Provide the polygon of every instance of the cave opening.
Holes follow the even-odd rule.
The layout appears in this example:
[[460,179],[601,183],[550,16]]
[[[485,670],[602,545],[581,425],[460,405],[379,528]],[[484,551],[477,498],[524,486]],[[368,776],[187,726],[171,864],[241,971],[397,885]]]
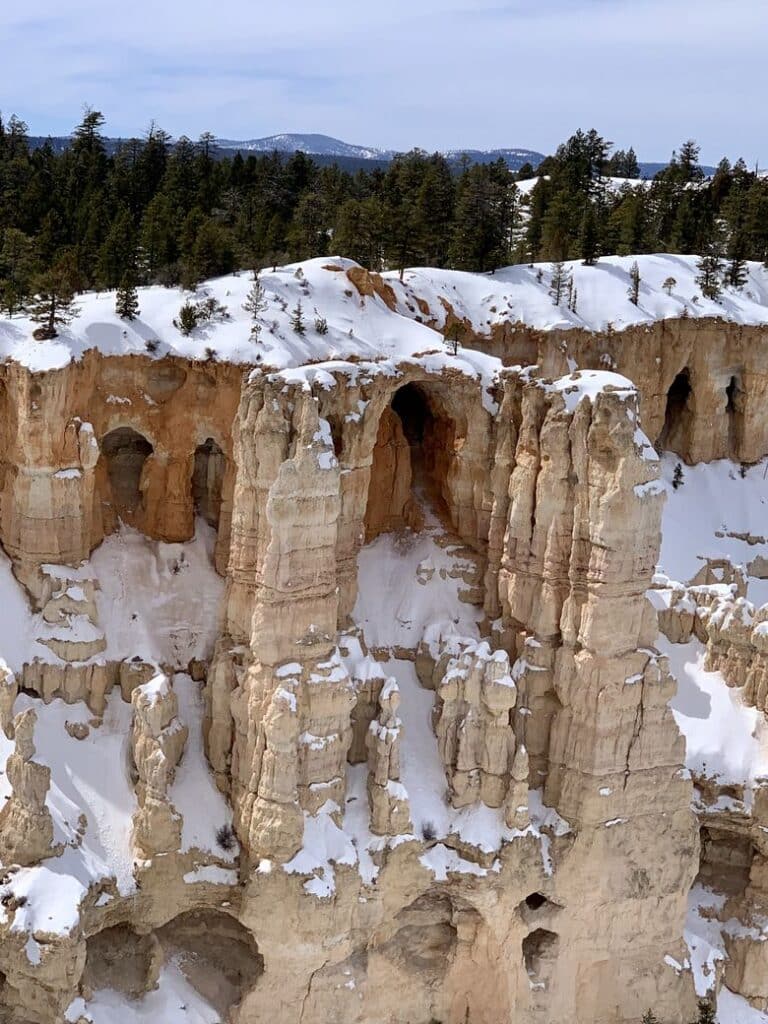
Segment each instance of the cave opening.
[[446,411],[439,395],[430,385],[409,383],[398,389],[380,418],[373,456],[365,523],[366,542],[372,540],[381,533],[392,532],[408,527],[417,531],[423,523],[423,510],[425,506],[450,523],[450,491],[448,474],[457,449],[457,424]]
[[255,985],[264,972],[264,959],[253,936],[239,921],[220,911],[204,909],[183,912],[158,930],[157,935],[165,961],[173,960],[182,972],[191,986],[225,1019]]
[[726,388],[726,411],[728,422],[728,438],[729,454],[731,458],[738,459],[740,455],[741,444],[743,432],[743,393],[739,375],[732,375]]
[[113,989],[132,997],[138,997],[153,987],[159,973],[158,945],[152,934],[139,935],[130,925],[123,923],[102,930],[86,940],[86,958],[82,981],[83,986],[92,990]]
[[106,434],[101,443],[101,455],[106,460],[107,472],[114,507],[118,516],[129,521],[142,505],[141,480],[145,462],[153,450],[153,446],[142,434],[129,427],[119,427]]
[[556,959],[559,945],[559,938],[557,934],[546,929],[540,928],[535,930],[525,937],[522,944],[523,959],[526,972],[531,982],[539,987],[545,987]]
[[530,910],[537,910],[544,906],[547,902],[547,898],[540,892],[535,892],[528,895],[525,899],[525,905]]
[[686,367],[675,377],[667,393],[664,427],[660,439],[661,447],[683,454],[680,450],[685,443],[688,423],[690,416],[689,404],[693,394],[689,369]]
[[201,517],[210,525],[218,530],[221,515],[222,495],[226,458],[222,449],[213,438],[209,437],[195,449],[192,482],[192,492],[195,514]]

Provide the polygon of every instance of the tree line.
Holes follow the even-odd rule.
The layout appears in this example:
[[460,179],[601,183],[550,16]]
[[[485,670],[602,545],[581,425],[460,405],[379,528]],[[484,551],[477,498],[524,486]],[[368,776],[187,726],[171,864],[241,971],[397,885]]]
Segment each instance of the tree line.
[[0,122],[0,310],[7,315],[31,308],[46,332],[54,331],[59,313],[79,290],[121,288],[124,309],[133,309],[135,285],[151,283],[192,288],[201,280],[243,268],[253,269],[330,254],[343,254],[374,270],[420,265],[487,272],[508,263],[581,259],[589,265],[608,253],[671,252],[709,254],[731,284],[741,283],[745,259],[768,260],[768,180],[739,162],[721,161],[712,179],[704,179],[695,143],[687,142],[652,182],[617,185],[606,176],[633,178],[638,170],[634,150],[618,151],[595,131],[577,132],[541,164],[534,187],[520,186],[536,176],[530,165],[513,174],[503,162],[464,165],[457,175],[443,156],[416,150],[398,157],[386,168],[350,173],[334,165],[319,167],[304,153],[217,157],[213,135],[174,140],[156,124],[109,155],[102,132],[104,116],[87,109],[64,152],[29,145],[27,126],[15,116]]

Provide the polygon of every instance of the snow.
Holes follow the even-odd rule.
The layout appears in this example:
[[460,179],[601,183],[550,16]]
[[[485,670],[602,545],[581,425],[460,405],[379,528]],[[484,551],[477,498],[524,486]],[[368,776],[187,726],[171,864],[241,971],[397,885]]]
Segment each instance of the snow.
[[78,998],[70,1005],[65,1014],[65,1020],[72,1024],[82,1017],[93,1024],[184,1024],[219,1024],[221,1016],[196,990],[186,979],[177,963],[171,961],[163,966],[160,973],[158,988],[135,1000],[113,990],[99,990],[88,1001]]
[[[65,728],[66,721],[87,723],[93,715],[84,704],[68,705],[57,699],[47,705],[22,693],[13,707],[16,713],[31,707],[37,712],[34,760],[51,768],[51,785],[46,801],[54,822],[54,843],[66,844],[62,855],[13,873],[7,886],[18,896],[26,896],[26,903],[15,911],[13,929],[34,932],[68,933],[78,924],[78,906],[92,884],[113,878],[122,896],[135,892],[131,830],[136,797],[128,772],[128,750],[132,710],[116,692],[109,696],[102,724],[91,729],[83,741],[71,737]],[[13,745],[3,738],[0,754],[4,762]],[[87,825],[81,834],[81,815],[85,816]],[[7,794],[7,782],[3,772],[3,785]],[[102,771],[103,765],[110,765],[110,771]]]
[[716,979],[716,963],[726,958],[722,934],[722,927],[716,916],[725,904],[726,897],[710,890],[699,884],[692,887],[688,900],[688,908],[684,932],[684,939],[689,949],[691,966],[696,994],[701,997],[705,996],[714,986]]
[[93,552],[90,564],[100,584],[96,597],[99,624],[107,638],[107,647],[99,658],[118,661],[138,656],[147,661],[185,668],[192,658],[207,659],[211,654],[217,636],[225,584],[213,568],[213,551],[216,539],[216,531],[198,517],[194,541],[170,544],[150,540],[137,531],[124,525]]
[[238,851],[237,841],[229,851],[222,849],[216,841],[216,832],[223,827],[232,825],[232,811],[224,796],[215,784],[204,749],[202,732],[204,711],[201,684],[194,682],[190,676],[181,673],[174,676],[173,684],[179,704],[178,718],[189,730],[185,748],[169,793],[169,799],[183,818],[181,852],[194,849],[215,854],[222,861],[235,861]]
[[369,648],[416,648],[428,626],[434,623],[449,623],[455,632],[473,638],[479,638],[477,625],[482,613],[457,597],[463,584],[457,573],[464,567],[469,568],[470,563],[456,555],[456,546],[443,547],[436,542],[443,530],[433,513],[425,508],[425,527],[420,533],[404,532],[382,534],[360,551],[358,559],[358,595],[352,618],[362,629]]
[[[768,459],[748,469],[742,478],[740,467],[726,460],[692,466],[683,466],[683,482],[675,491],[671,485],[675,466],[681,461],[674,454],[665,453],[661,461],[662,478],[666,484],[667,496],[663,514],[659,570],[674,580],[688,582],[702,566],[701,556],[730,559],[734,565],[746,565],[759,554],[768,557],[768,542],[750,544],[727,533],[750,535],[754,539],[768,536]],[[768,582],[750,577],[748,583],[748,596],[757,606],[768,602]]]
[[751,1006],[744,997],[734,994],[728,988],[723,987],[718,995],[717,1024],[768,1024],[768,1014],[755,1009]]
[[315,816],[304,812],[304,834],[302,848],[290,861],[283,865],[283,870],[291,874],[305,874],[313,876],[303,884],[306,892],[320,898],[329,898],[335,891],[335,881],[334,864],[355,865],[358,859],[355,847],[350,838],[334,821],[332,815],[339,811],[338,805],[328,800]]
[[696,638],[684,645],[673,645],[661,635],[658,640],[659,650],[669,658],[670,668],[678,683],[678,692],[669,702],[676,721],[686,740],[686,767],[697,776],[712,778],[723,784],[745,785],[747,805],[757,777],[768,775],[768,723],[758,710],[743,703],[740,689],[728,687],[720,673],[705,671],[703,666],[705,651],[703,646]]
[[[490,334],[494,326],[511,320],[545,331],[576,327],[601,333],[610,327],[618,331],[631,326],[686,315],[692,318],[714,317],[744,324],[768,323],[768,270],[755,261],[748,264],[748,277],[743,290],[725,288],[719,301],[704,298],[696,281],[698,257],[667,254],[648,255],[602,257],[594,266],[586,267],[579,260],[565,263],[578,296],[576,312],[570,311],[564,298],[560,306],[554,306],[550,294],[551,264],[518,265],[483,274],[421,268],[407,269],[402,285],[394,272],[383,275],[398,297],[397,311],[407,316],[417,297],[428,304],[428,317],[441,329],[446,323],[446,301],[459,318],[467,319],[477,333]],[[629,299],[630,269],[636,261],[641,275],[639,304],[635,306]],[[670,276],[676,282],[669,295],[662,285]]]
[[226,869],[216,865],[206,865],[197,868],[193,871],[184,874],[183,879],[186,883],[192,884],[199,883],[205,883],[225,885],[229,886],[238,884],[238,877],[237,872],[231,869]]
[[[0,359],[14,359],[35,372],[60,368],[94,348],[107,355],[141,354],[155,359],[171,355],[192,359],[206,359],[206,348],[214,349],[216,359],[279,370],[327,360],[400,360],[433,350],[463,372],[489,374],[498,369],[498,361],[461,350],[455,358],[447,353],[441,336],[418,320],[430,320],[440,330],[445,326],[446,302],[477,331],[489,335],[494,325],[513,320],[543,330],[577,327],[594,331],[623,328],[685,314],[693,318],[717,317],[745,324],[768,323],[768,272],[758,263],[748,263],[748,278],[742,290],[726,288],[718,302],[701,297],[695,256],[660,254],[602,258],[590,268],[577,261],[567,263],[578,295],[577,311],[553,306],[549,291],[551,264],[518,265],[483,274],[425,268],[406,269],[402,284],[396,271],[382,275],[397,297],[395,312],[378,295],[361,296],[345,274],[355,262],[339,257],[323,257],[261,273],[266,302],[259,342],[251,340],[251,317],[242,307],[252,284],[252,274],[243,272],[208,281],[194,293],[154,285],[139,289],[140,317],[126,322],[115,316],[115,292],[89,292],[77,297],[78,316],[55,340],[37,341],[31,336],[35,326],[24,314],[0,320]],[[228,317],[203,324],[186,337],[172,324],[183,303],[211,297],[228,308]],[[641,276],[640,303],[636,306],[628,299],[629,270],[637,261]],[[305,312],[306,334],[298,335],[290,326],[291,311],[300,299]],[[316,314],[328,320],[328,333],[320,336],[313,327]],[[669,295],[662,285],[671,276],[676,282]],[[429,313],[425,317],[415,298],[426,301]],[[147,352],[147,342],[156,342],[156,352]]]

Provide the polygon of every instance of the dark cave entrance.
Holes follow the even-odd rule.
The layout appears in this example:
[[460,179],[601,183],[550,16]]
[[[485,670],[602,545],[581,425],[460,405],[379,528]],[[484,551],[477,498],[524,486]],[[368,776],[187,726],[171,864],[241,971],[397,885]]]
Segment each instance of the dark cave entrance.
[[688,435],[692,413],[690,408],[693,392],[689,371],[687,367],[677,374],[668,390],[664,426],[660,439],[660,445],[664,449],[673,451],[684,456],[688,441]]
[[522,944],[523,959],[526,972],[532,985],[538,988],[546,988],[553,973],[558,951],[559,941],[557,934],[546,929],[540,928],[527,935]]
[[166,961],[172,960],[177,964],[189,983],[214,1007],[224,1020],[254,986],[264,972],[264,961],[253,936],[239,921],[218,910],[200,909],[182,913],[158,930],[156,934]]
[[226,466],[226,456],[215,440],[209,437],[195,449],[192,482],[192,492],[195,514],[200,516],[210,525],[218,529],[220,520],[224,477]]
[[444,519],[451,521],[448,475],[456,450],[458,430],[454,419],[447,413],[440,395],[428,384],[409,383],[397,390],[381,417],[373,456],[365,521],[366,542],[381,534],[409,527],[418,531],[423,521],[422,506],[426,505]]
[[143,501],[141,482],[144,464],[153,451],[153,446],[142,434],[129,427],[119,427],[106,434],[101,443],[101,455],[105,459],[114,510],[120,518],[130,522],[137,511],[142,507]]
[[726,390],[726,413],[728,421],[728,451],[731,459],[739,459],[741,450],[743,435],[744,407],[744,395],[739,375],[732,375]]

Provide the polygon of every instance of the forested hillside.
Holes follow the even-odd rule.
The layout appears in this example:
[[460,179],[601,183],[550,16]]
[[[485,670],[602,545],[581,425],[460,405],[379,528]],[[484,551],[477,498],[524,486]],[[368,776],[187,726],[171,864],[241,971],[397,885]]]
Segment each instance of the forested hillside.
[[339,252],[375,270],[418,265],[485,271],[512,263],[578,258],[590,264],[606,253],[702,253],[728,284],[741,285],[745,259],[768,260],[768,179],[749,171],[743,162],[722,161],[713,177],[704,178],[695,143],[687,142],[652,182],[640,181],[634,151],[611,153],[611,145],[594,131],[576,133],[540,166],[538,180],[529,167],[514,175],[503,162],[468,165],[456,176],[445,157],[416,151],[395,158],[388,168],[348,173],[335,166],[318,167],[306,154],[216,157],[214,136],[175,140],[155,126],[109,155],[102,132],[103,115],[89,110],[74,132],[72,145],[63,152],[30,147],[25,124],[14,117],[0,123],[0,308],[10,316],[41,296],[54,303],[79,291],[149,283],[194,285],[203,278]]

